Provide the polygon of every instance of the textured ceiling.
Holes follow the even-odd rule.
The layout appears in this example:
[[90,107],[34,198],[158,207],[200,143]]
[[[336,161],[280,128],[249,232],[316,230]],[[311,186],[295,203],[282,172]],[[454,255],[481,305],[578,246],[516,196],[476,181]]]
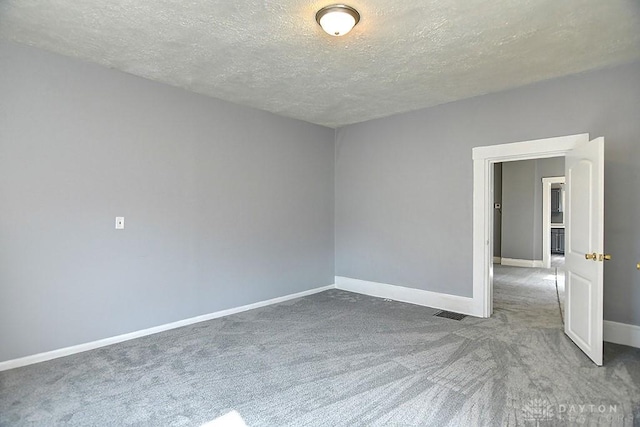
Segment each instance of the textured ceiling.
[[332,127],[336,127],[514,87],[559,76],[612,65],[640,60],[640,0],[350,0],[349,4],[357,8],[363,18],[351,33],[341,38],[325,35],[314,20],[315,12],[332,1],[268,0],[85,0],[1,0],[0,5],[0,37],[101,64],[133,74],[233,102]]

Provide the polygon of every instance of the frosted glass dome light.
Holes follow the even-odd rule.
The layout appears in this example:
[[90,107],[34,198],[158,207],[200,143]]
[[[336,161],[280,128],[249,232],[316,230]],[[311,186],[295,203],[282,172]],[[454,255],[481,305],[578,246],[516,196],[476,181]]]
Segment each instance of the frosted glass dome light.
[[360,20],[360,16],[356,9],[349,6],[340,4],[327,6],[319,10],[316,15],[316,20],[326,33],[332,36],[342,36],[348,33]]

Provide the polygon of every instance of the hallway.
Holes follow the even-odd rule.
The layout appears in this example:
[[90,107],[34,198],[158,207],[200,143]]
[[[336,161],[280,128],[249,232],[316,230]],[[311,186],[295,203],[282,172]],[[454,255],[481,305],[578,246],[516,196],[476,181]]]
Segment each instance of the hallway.
[[538,268],[528,268],[494,265],[494,309],[500,308],[513,309],[521,314],[527,312],[532,318],[545,317],[545,322],[558,322],[561,327],[564,322],[564,257],[553,256],[551,269]]
[[[503,312],[507,312],[512,323],[522,322],[529,327],[557,328],[562,329],[563,322],[559,304],[559,298],[556,286],[557,269],[528,268],[494,265],[494,315]],[[564,291],[562,286],[562,301]]]

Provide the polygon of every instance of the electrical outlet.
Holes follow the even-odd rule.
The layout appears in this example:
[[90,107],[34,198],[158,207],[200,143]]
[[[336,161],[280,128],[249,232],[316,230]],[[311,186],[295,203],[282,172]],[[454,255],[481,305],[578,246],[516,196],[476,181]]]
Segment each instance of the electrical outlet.
[[115,220],[115,229],[124,229],[124,217],[116,217]]

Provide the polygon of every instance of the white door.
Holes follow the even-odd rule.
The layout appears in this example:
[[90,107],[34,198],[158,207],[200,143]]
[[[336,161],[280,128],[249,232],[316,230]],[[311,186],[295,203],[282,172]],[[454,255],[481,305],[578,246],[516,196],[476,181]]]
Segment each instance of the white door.
[[579,143],[566,156],[565,166],[566,186],[566,223],[565,239],[566,303],[565,333],[598,365],[602,365],[603,351],[603,272],[604,248],[604,138],[600,137],[592,141]]

